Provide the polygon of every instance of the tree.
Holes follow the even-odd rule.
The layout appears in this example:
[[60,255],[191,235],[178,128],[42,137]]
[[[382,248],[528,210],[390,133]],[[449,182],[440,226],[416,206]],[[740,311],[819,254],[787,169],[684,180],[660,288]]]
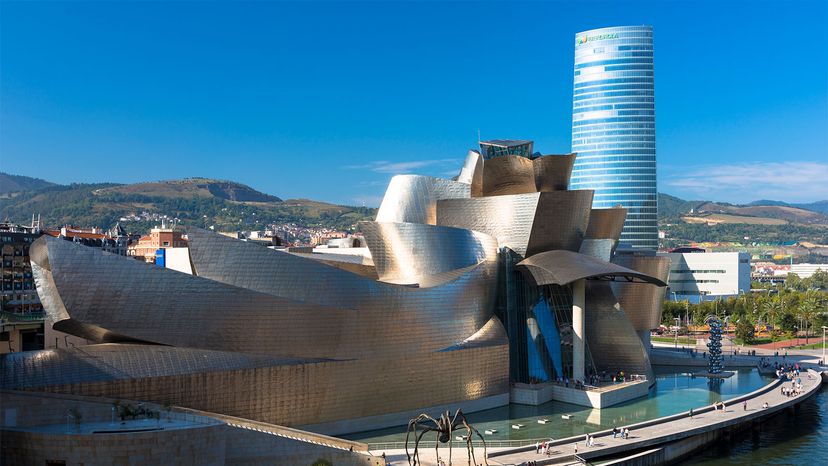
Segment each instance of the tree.
[[736,325],[735,334],[736,338],[741,340],[744,344],[749,345],[755,343],[755,330],[754,326],[747,318],[743,317],[738,321]]

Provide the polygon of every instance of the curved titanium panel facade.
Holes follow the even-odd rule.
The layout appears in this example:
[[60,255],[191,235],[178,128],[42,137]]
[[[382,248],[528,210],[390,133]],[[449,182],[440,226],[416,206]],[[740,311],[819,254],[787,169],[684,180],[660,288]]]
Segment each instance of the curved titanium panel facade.
[[437,215],[437,225],[451,226],[482,232],[497,238],[499,245],[508,247],[523,256],[529,256],[538,252],[554,249],[578,250],[587,226],[592,194],[590,191],[556,191],[550,192],[494,196],[481,198],[438,200]]
[[[234,286],[161,268],[59,239],[44,236],[32,245],[32,249],[47,248],[54,286],[40,287],[45,276],[36,259],[32,264],[39,290],[49,294],[43,303],[50,314],[60,316],[61,310],[51,304],[61,300],[72,323],[102,328],[106,332],[148,342],[205,349],[265,353],[281,357],[340,358],[366,357],[379,351],[390,355],[414,351],[438,350],[473,335],[488,321],[493,312],[494,266],[484,263],[465,270],[452,280],[438,286],[420,289],[379,283],[345,271],[252,244],[204,232],[216,239],[216,244],[241,245],[239,249],[218,246],[210,252],[213,269],[251,285],[278,291],[282,287],[301,288],[309,298],[302,300]],[[309,282],[303,271],[329,268],[331,273]],[[298,263],[310,265],[304,269],[285,268],[279,273],[271,273],[286,257],[288,266]],[[205,243],[191,230],[189,237],[192,252]],[[204,261],[194,254],[196,270],[204,270]]]
[[483,158],[477,150],[469,150],[463,166],[457,180],[459,182],[469,184],[471,189],[470,193],[471,197],[479,197],[483,195]]
[[581,191],[554,191],[541,193],[527,246],[526,257],[542,252],[559,249],[573,251],[578,251],[588,225],[590,208],[592,201],[592,191],[583,190]]
[[483,196],[493,196],[528,193],[536,192],[535,185],[534,165],[531,159],[518,156],[505,155],[487,160],[484,165],[483,176]]
[[570,178],[576,158],[576,153],[562,155],[545,155],[533,160],[533,165],[536,191],[541,192],[549,191],[566,190],[568,189]]
[[[508,347],[502,335],[502,327],[486,325],[492,335],[482,345],[437,352],[417,352],[347,361],[278,361],[263,357],[186,349],[139,345],[110,345],[106,352],[90,346],[69,350],[24,352],[5,355],[0,361],[0,385],[4,388],[34,390],[123,399],[142,400],[197,409],[287,426],[299,426],[357,419],[369,416],[384,416],[373,427],[390,427],[404,423],[412,417],[408,411],[446,404],[462,405],[467,401],[502,396],[509,393],[508,366]],[[349,432],[347,428],[338,432],[328,431],[332,434]]]
[[401,222],[431,224],[436,224],[435,202],[441,199],[464,198],[470,197],[471,185],[455,181],[416,175],[397,175],[392,178],[377,213],[376,222]]
[[360,226],[373,259],[380,280],[398,283],[420,283],[425,277],[471,266],[486,261],[497,262],[497,243],[495,239],[485,234],[457,228],[421,224],[399,223],[363,222]]
[[456,227],[481,232],[497,239],[499,246],[505,246],[524,256],[525,254],[534,219],[540,193],[509,195],[464,199],[453,199],[437,201],[437,225]]
[[637,280],[655,285],[659,287],[666,287],[666,283],[656,278],[624,267],[589,256],[565,250],[555,250],[534,255],[518,263],[516,268],[529,273],[536,285],[566,285],[580,279],[589,279],[610,280],[618,277],[622,277],[628,280]]
[[635,248],[654,250],[658,248],[654,85],[653,68],[653,32],[651,26],[630,26],[598,29],[576,34],[572,134],[572,151],[577,153],[571,183],[572,189],[595,189],[594,208],[609,208],[619,203],[630,210],[620,241]]
[[650,381],[654,380],[648,353],[632,325],[613,294],[609,282],[590,280],[586,282],[586,318],[585,322],[586,340],[593,362],[599,372],[604,370],[611,374],[622,370],[626,374],[637,374],[646,375]]
[[621,235],[627,213],[627,209],[617,207],[605,209],[591,209],[590,214],[589,222],[585,238],[594,239],[610,239],[615,241],[619,240]]
[[[612,284],[612,289],[633,326],[638,333],[658,328],[661,322],[662,312],[662,305],[667,288],[640,283],[628,283],[618,282]],[[613,262],[623,266],[657,278],[663,282],[667,282],[670,266],[670,258],[660,256],[643,256],[628,254],[620,254],[615,257]]]

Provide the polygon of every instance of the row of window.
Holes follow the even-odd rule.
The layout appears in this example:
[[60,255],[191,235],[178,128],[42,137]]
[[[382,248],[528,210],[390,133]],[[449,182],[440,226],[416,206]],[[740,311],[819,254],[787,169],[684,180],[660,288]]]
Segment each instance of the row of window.
[[597,60],[599,61],[577,63],[573,69],[581,69],[589,67],[597,66],[610,65],[642,63],[649,64],[653,64],[652,55],[653,54],[649,54],[650,59],[648,60],[640,58],[629,58],[607,59]]
[[586,119],[573,121],[573,126],[581,126],[604,123],[613,123],[636,122],[651,122],[654,126],[654,117],[652,116],[633,117],[629,116],[622,117],[614,117],[604,118]]
[[[655,141],[651,139],[645,142],[637,141],[618,141],[614,140],[611,142],[600,144],[573,144],[573,148],[577,148],[576,152],[580,154],[584,154],[585,157],[590,154],[585,154],[586,152],[595,151],[599,151],[602,153],[597,156],[608,153],[603,150],[630,148],[640,149],[655,149]],[[633,154],[644,154],[644,152],[638,151],[634,151]]]
[[587,101],[579,101],[574,103],[575,108],[586,106],[605,104],[625,104],[648,103],[654,103],[654,97],[640,96],[632,97],[625,95],[621,96]]
[[608,92],[598,92],[597,90],[593,89],[582,90],[573,97],[573,101],[588,100],[595,98],[614,97],[623,97],[646,96],[654,96],[654,91],[651,86],[643,90],[612,91]]
[[614,110],[622,110],[620,109],[628,110],[632,109],[641,110],[651,110],[655,107],[653,103],[641,102],[643,103],[634,103],[612,104],[599,105],[579,107],[574,109],[572,113],[582,113],[595,111]]
[[582,146],[587,144],[608,143],[636,142],[645,143],[643,142],[654,143],[655,140],[653,136],[616,136],[612,137],[597,137],[573,140],[572,142],[572,146]]
[[607,125],[607,129],[585,128],[578,128],[576,133],[573,134],[573,137],[581,137],[586,138],[602,136],[613,136],[636,135],[655,135],[654,128],[622,129],[627,128],[631,125]]
[[579,89],[590,86],[607,85],[629,84],[644,83],[649,83],[651,88],[653,83],[653,79],[643,78],[612,78],[610,79],[601,79],[593,81],[588,81],[577,83],[575,83],[574,88]]
[[[604,73],[610,72],[614,73],[613,76],[654,76],[653,65],[642,65],[624,65],[608,66],[604,68]],[[623,73],[626,71],[637,71],[634,73]]]

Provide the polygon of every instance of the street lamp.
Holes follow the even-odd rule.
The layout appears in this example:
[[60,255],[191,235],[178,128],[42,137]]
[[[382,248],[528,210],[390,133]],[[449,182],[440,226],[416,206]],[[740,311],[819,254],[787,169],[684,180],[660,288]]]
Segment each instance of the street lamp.
[[[724,336],[726,337],[727,335],[728,327],[730,316],[725,316],[724,321]],[[732,339],[729,339],[730,343],[731,351],[732,353],[732,346],[733,344]]]
[[675,329],[675,347],[677,350],[677,342],[678,336],[679,324],[681,319],[679,317],[675,317],[674,320],[676,324]]

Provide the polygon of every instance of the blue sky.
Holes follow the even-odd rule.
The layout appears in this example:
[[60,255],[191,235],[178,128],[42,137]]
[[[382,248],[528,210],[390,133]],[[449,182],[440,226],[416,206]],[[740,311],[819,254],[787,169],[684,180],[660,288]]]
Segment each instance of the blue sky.
[[377,205],[389,178],[398,172],[450,176],[457,173],[467,150],[475,145],[479,129],[483,138],[528,138],[544,153],[564,153],[570,150],[573,46],[576,31],[615,25],[646,24],[654,25],[659,190],[686,198],[744,202],[766,198],[806,202],[828,198],[828,1],[597,2],[495,3],[209,2],[0,2],[0,6],[0,170],[60,182],[131,182],[199,176],[235,180],[284,198],[303,197],[340,203]]

